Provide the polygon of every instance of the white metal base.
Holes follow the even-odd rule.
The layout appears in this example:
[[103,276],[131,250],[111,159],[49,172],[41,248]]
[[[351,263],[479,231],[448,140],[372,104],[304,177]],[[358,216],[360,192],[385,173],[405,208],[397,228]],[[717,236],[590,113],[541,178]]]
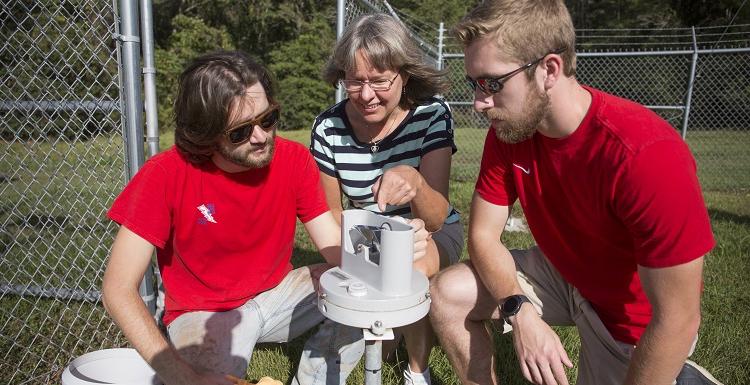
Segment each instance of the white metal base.
[[367,329],[371,329],[376,335],[385,330],[411,324],[423,318],[429,311],[431,301],[429,297],[429,282],[424,275],[414,270],[412,276],[412,282],[413,292],[408,295],[398,297],[388,296],[371,287],[367,287],[363,290],[359,288],[360,281],[338,268],[334,268],[324,272],[320,279],[320,288],[318,302],[318,307],[324,316],[332,320],[345,325]]

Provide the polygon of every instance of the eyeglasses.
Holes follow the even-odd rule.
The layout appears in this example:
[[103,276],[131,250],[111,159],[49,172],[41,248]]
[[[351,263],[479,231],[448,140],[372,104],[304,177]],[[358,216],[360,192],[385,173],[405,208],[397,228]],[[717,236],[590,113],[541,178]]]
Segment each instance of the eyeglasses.
[[239,124],[225,131],[224,134],[232,144],[241,144],[248,140],[252,133],[255,126],[258,126],[262,129],[267,132],[276,126],[280,118],[280,107],[277,103],[273,103],[265,111],[251,120]]
[[496,77],[492,77],[473,79],[467,75],[465,79],[473,90],[479,89],[486,94],[494,94],[500,92],[503,88],[505,82],[515,75],[537,64],[544,59],[547,55],[554,54],[559,54],[565,51],[565,49],[559,49],[561,50],[551,51],[543,56],[528,63],[508,73]]
[[345,88],[347,92],[352,92],[352,93],[361,91],[361,90],[365,84],[368,84],[373,91],[387,91],[391,88],[394,81],[399,75],[398,72],[391,80],[383,79],[371,81],[364,81],[344,79],[340,80],[340,84]]

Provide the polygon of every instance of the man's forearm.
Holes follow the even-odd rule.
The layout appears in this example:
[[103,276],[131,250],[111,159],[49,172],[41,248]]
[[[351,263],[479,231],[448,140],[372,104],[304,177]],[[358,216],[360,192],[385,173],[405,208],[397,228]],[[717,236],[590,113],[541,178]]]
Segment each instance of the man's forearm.
[[624,385],[671,385],[679,372],[688,356],[696,335],[699,323],[699,317],[687,317],[683,320],[671,318],[660,321],[652,321],[642,336],[633,354]]
[[520,291],[517,279],[515,265],[513,258],[510,252],[501,242],[494,240],[470,239],[469,246],[469,252],[471,261],[475,268],[482,282],[497,303],[509,295]]
[[137,291],[129,290],[123,290],[116,293],[105,291],[104,296],[105,307],[113,320],[121,329],[128,340],[144,359],[157,373],[162,380],[167,384],[183,383],[182,379],[187,375],[192,374],[192,370],[178,355],[158,328],[154,319],[145,306]]

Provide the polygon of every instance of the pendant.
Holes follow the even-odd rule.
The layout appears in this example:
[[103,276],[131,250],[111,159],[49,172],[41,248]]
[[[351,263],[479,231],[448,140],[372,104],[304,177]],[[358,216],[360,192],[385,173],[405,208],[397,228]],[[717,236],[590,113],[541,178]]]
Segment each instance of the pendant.
[[379,148],[378,144],[372,144],[370,148],[371,152],[372,153],[376,153],[379,149]]

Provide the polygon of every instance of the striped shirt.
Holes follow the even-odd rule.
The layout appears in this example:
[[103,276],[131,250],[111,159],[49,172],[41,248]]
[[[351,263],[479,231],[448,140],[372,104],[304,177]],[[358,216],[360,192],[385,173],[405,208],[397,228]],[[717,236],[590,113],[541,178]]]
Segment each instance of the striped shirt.
[[[331,107],[316,118],[312,132],[310,149],[321,171],[328,175],[338,179],[343,193],[348,200],[350,207],[363,209],[389,216],[396,215],[411,219],[411,209],[409,204],[397,206],[387,205],[385,212],[380,211],[374,198],[371,188],[385,170],[400,165],[407,165],[419,169],[422,156],[434,150],[450,146],[453,154],[457,150],[454,142],[452,117],[449,107],[441,100],[432,98],[424,103],[409,110],[407,116],[395,130],[378,143],[379,150],[375,153],[371,152],[371,144],[359,141],[355,136],[345,112],[345,106],[347,99]],[[445,223],[453,223],[459,220],[458,212],[450,204]]]

